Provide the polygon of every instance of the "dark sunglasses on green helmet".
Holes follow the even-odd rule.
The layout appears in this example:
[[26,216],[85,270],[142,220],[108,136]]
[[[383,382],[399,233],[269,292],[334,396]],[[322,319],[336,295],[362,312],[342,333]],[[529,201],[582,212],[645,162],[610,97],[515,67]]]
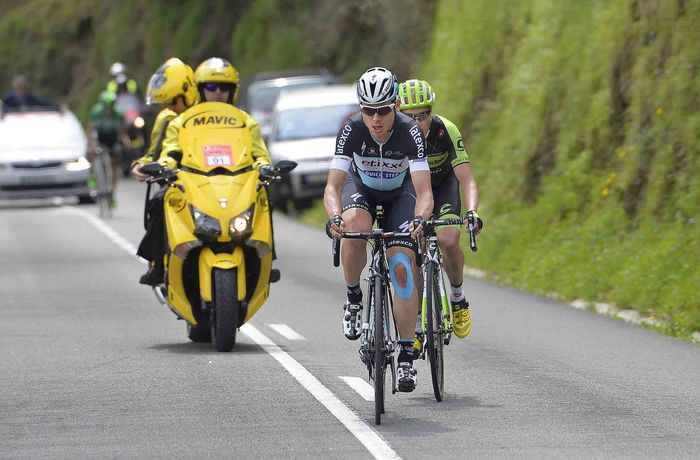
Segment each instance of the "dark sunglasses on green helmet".
[[423,112],[414,113],[402,112],[417,121],[423,121],[429,118],[431,113],[431,110],[421,111]]

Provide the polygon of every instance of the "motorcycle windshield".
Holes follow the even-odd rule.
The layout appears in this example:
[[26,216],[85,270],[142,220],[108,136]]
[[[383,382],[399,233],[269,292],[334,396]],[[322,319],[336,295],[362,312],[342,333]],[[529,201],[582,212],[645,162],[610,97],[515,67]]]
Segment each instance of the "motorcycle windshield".
[[194,106],[183,113],[183,122],[179,135],[179,140],[183,155],[181,165],[203,172],[209,172],[217,168],[221,168],[233,172],[253,165],[253,159],[251,151],[252,141],[248,127],[246,126],[244,113],[232,105],[218,102],[205,102]]

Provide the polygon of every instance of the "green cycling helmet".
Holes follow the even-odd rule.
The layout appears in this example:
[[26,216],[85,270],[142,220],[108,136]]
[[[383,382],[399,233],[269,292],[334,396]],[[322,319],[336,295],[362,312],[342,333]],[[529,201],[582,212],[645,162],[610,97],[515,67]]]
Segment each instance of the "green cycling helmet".
[[426,107],[430,107],[435,103],[436,95],[429,84],[422,80],[412,79],[404,82],[399,85],[400,110]]

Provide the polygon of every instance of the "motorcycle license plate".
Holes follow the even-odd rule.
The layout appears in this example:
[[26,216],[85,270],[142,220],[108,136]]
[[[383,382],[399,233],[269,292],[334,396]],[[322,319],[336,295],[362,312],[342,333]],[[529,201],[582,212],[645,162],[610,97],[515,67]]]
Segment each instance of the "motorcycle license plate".
[[230,166],[233,164],[232,159],[231,145],[206,145],[202,147],[206,166]]

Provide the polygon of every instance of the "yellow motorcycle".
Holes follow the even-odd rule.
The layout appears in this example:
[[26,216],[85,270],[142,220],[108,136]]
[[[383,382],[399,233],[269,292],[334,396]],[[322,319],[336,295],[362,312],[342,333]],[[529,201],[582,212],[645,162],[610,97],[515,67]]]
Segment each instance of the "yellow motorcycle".
[[230,351],[234,348],[237,329],[251,318],[264,303],[269,294],[273,244],[271,216],[266,186],[288,174],[297,164],[289,161],[277,163],[262,175],[253,166],[250,135],[240,110],[228,104],[209,102],[196,105],[186,111],[179,137],[182,154],[179,169],[169,170],[156,163],[144,165],[142,171],[166,186],[164,204],[167,245],[165,281],[163,285],[154,287],[155,295],[180,318],[186,321],[189,340],[196,342],[212,342],[217,351]]

